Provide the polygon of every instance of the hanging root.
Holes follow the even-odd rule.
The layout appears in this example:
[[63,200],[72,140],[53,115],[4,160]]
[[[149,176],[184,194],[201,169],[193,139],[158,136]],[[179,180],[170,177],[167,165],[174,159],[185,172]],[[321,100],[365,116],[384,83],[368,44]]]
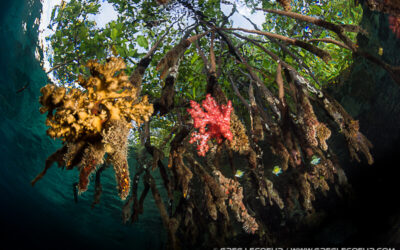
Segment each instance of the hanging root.
[[233,136],[231,141],[229,143],[231,149],[242,154],[248,151],[249,151],[250,147],[248,136],[247,136],[245,127],[239,119],[237,115],[232,110],[231,117],[230,129],[231,131]]
[[53,165],[53,163],[57,162],[59,167],[61,167],[65,166],[64,155],[67,151],[67,147],[65,146],[62,147],[62,148],[58,150],[50,156],[47,159],[45,163],[45,167],[42,171],[42,172],[37,175],[31,182],[31,185],[34,186],[36,182],[42,178],[46,173],[49,168]]
[[128,135],[129,133],[130,124],[123,120],[110,120],[107,126],[103,133],[103,142],[107,150],[108,155],[110,161],[113,165],[115,173],[115,177],[117,182],[117,187],[119,195],[122,200],[125,200],[129,194],[130,190],[130,181],[129,168],[127,160]]
[[319,143],[320,146],[325,152],[328,148],[328,144],[327,146],[326,140],[330,138],[331,134],[331,132],[327,126],[323,123],[319,123],[317,126],[316,136],[317,136]]
[[82,159],[81,159],[87,144],[85,141],[81,140],[80,141],[74,142],[67,142],[66,146],[68,151],[64,154],[63,158],[67,169],[71,169],[75,166],[79,164]]
[[254,234],[258,230],[259,226],[254,218],[250,216],[243,202],[243,189],[238,182],[228,178],[222,175],[222,173],[217,170],[214,170],[213,175],[217,178],[222,189],[224,194],[226,194],[228,199],[228,203],[230,207],[235,214],[237,220],[243,223],[243,229],[248,233]]
[[361,151],[365,156],[367,158],[368,164],[372,165],[374,161],[369,149],[372,148],[372,144],[359,130],[359,125],[358,121],[354,120],[351,120],[348,125],[348,129],[343,131],[345,135],[348,142],[350,154],[352,158],[358,160],[356,161],[360,162],[360,158],[358,156],[357,152]]
[[99,204],[102,192],[101,177],[101,173],[108,167],[107,165],[103,165],[96,171],[95,184],[95,188],[94,199],[92,203],[92,207],[93,209],[96,204]]
[[313,210],[312,201],[316,200],[310,184],[308,181],[309,178],[307,173],[304,173],[299,176],[299,181],[300,193],[302,194],[303,200],[302,204],[304,208],[308,211],[312,211]]
[[358,121],[353,119],[343,108],[336,100],[329,96],[324,93],[325,98],[323,100],[323,104],[325,109],[328,113],[333,119],[339,127],[341,132],[345,137],[347,141],[350,154],[353,159],[360,161],[358,154],[359,150],[363,153],[367,160],[369,165],[373,164],[374,160],[370,152],[370,150],[373,146],[371,142],[359,131],[359,125]]
[[86,191],[88,187],[89,183],[89,178],[92,173],[96,170],[96,166],[103,163],[103,157],[105,153],[105,151],[104,147],[102,143],[98,143],[94,144],[91,144],[86,148],[80,164],[80,171],[78,187],[79,194]]

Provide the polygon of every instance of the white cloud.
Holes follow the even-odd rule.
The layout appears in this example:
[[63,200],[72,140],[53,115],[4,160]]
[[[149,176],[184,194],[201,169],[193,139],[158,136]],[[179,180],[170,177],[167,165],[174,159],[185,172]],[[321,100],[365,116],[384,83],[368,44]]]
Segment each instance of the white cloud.
[[118,14],[118,13],[113,7],[113,5],[107,2],[102,2],[101,6],[99,10],[99,14],[92,16],[91,15],[88,19],[96,22],[96,26],[99,28],[105,28],[106,24],[114,20],[117,20]]
[[[239,11],[232,15],[233,16],[229,19],[234,22],[233,23],[233,27],[238,27],[242,28],[253,29],[254,28],[252,24],[243,17],[244,15],[248,18],[260,28],[262,23],[265,21],[265,13],[261,11],[257,11],[252,14],[252,10],[250,9],[239,1],[236,1],[237,11]],[[221,9],[225,15],[229,15],[233,7],[232,5],[221,3]]]

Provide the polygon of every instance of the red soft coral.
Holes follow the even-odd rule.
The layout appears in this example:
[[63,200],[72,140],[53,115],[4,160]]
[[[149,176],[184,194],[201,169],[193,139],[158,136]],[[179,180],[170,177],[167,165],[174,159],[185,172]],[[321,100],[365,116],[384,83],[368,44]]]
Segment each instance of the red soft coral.
[[396,33],[397,38],[400,39],[400,17],[393,16],[389,16],[389,27],[392,31],[395,35]]
[[210,94],[206,94],[206,99],[202,101],[203,110],[199,104],[192,100],[190,102],[192,109],[187,109],[194,121],[194,127],[200,131],[198,132],[193,132],[191,140],[188,142],[192,143],[199,140],[199,144],[197,148],[199,156],[205,156],[206,152],[208,151],[209,147],[207,143],[209,139],[215,138],[218,144],[222,142],[223,137],[231,141],[233,136],[230,130],[230,117],[232,109],[232,105],[231,101],[228,101],[227,105],[218,105],[214,99]]

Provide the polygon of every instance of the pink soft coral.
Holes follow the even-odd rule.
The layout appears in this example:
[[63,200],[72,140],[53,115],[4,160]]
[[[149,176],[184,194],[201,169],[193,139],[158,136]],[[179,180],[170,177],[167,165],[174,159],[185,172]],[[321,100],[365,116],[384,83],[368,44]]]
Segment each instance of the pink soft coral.
[[200,105],[196,102],[192,100],[190,102],[192,109],[187,109],[194,121],[194,127],[200,131],[198,132],[193,132],[191,140],[188,142],[192,143],[199,140],[199,144],[197,148],[199,156],[204,156],[209,149],[209,147],[207,143],[209,139],[215,138],[218,144],[222,142],[223,137],[230,141],[234,138],[230,130],[230,117],[232,109],[232,105],[231,101],[228,101],[227,105],[218,105],[214,98],[210,94],[206,94],[206,99],[202,101],[203,110]]
[[400,39],[400,17],[393,16],[389,16],[389,27],[392,31],[395,35],[396,33],[397,38]]

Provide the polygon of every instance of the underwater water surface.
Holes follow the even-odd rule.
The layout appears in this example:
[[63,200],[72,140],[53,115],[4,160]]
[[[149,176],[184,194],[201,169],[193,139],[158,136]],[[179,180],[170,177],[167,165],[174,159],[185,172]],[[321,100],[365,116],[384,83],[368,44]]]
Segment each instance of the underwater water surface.
[[[146,209],[144,213],[134,225],[122,225],[121,210],[123,203],[117,197],[113,169],[107,169],[102,177],[103,191],[101,202],[92,209],[93,184],[84,195],[79,196],[77,205],[74,203],[73,184],[77,179],[79,172],[62,170],[54,165],[42,179],[33,188],[29,182],[43,169],[46,158],[62,144],[46,136],[45,117],[38,112],[40,88],[46,84],[47,78],[35,56],[35,51],[38,46],[38,26],[42,5],[40,0],[1,0],[0,5],[0,38],[2,42],[0,49],[0,112],[2,118],[0,122],[0,206],[1,244],[9,249],[127,249],[157,249],[162,246],[164,238],[160,216],[153,200],[148,198],[145,203]],[[130,168],[134,169],[136,162],[130,159]],[[19,93],[15,93],[27,84],[27,88]]]

